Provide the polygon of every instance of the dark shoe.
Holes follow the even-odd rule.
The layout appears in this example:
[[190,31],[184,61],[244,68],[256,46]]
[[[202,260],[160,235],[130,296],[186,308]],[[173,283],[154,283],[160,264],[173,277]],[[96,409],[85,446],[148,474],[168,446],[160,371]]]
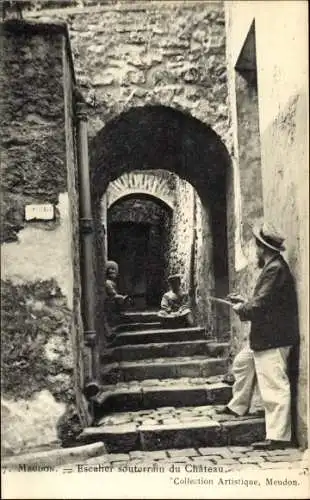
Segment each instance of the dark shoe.
[[265,416],[265,411],[263,410],[257,410],[255,411],[247,414],[251,417],[261,418]]
[[236,417],[239,417],[239,415],[230,409],[230,408],[226,406],[222,409],[217,409],[216,412],[217,414],[224,415],[228,415]]
[[271,440],[267,440],[260,442],[256,442],[252,444],[252,447],[257,450],[274,450],[287,448],[292,446],[291,442],[287,441]]

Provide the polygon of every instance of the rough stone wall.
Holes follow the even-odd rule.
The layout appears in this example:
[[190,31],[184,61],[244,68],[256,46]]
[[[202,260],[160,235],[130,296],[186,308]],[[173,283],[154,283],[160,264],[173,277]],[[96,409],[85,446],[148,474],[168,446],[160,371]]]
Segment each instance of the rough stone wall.
[[[7,454],[21,451],[28,447],[49,443],[56,440],[56,422],[67,402],[74,399],[72,336],[73,280],[71,238],[71,227],[67,189],[66,148],[63,67],[63,55],[65,40],[65,26],[12,21],[2,24],[3,41],[1,81],[2,97],[1,157],[3,172],[2,253],[2,346],[3,380],[2,401],[3,413],[2,446]],[[30,203],[52,203],[55,207],[55,219],[48,222],[26,222],[24,218],[25,206]]]
[[27,14],[33,16],[46,15],[68,21],[77,80],[88,103],[90,116],[89,133],[91,138],[104,126],[107,121],[132,107],[148,104],[160,104],[181,109],[205,123],[210,124],[226,144],[230,144],[227,102],[224,14],[222,2],[194,2],[146,1],[136,2],[122,1],[110,5],[93,7],[89,6],[67,9],[53,9]]
[[251,79],[255,78],[253,71],[241,72],[237,71],[235,76],[237,123],[238,145],[239,173],[241,180],[240,187],[242,218],[242,238],[244,242],[248,242],[252,237],[252,230],[251,226],[255,220],[259,220],[263,214],[263,202],[262,183],[261,160],[259,125],[259,116],[257,86]]
[[[230,86],[233,123],[236,104],[234,100],[234,67],[247,33],[255,15],[257,63],[258,97],[262,167],[263,205],[265,218],[270,220],[280,227],[286,235],[286,251],[284,255],[290,265],[296,281],[299,307],[300,350],[297,410],[297,433],[300,444],[306,446],[309,436],[307,400],[309,396],[308,382],[309,366],[308,292],[309,218],[309,202],[307,188],[309,182],[308,163],[308,120],[306,110],[308,106],[307,77],[307,47],[306,4],[299,2],[270,3],[265,9],[253,9],[243,3],[227,2],[228,72]],[[247,245],[235,245],[235,259],[233,266],[233,279],[235,284],[250,289],[250,281],[255,282],[254,246],[250,241]],[[234,166],[238,170],[238,157]],[[240,331],[235,321],[236,328],[235,332]],[[274,24],[275,17],[278,22]]]
[[2,451],[6,453],[19,452],[30,446],[36,446],[56,441],[56,420],[64,411],[66,402],[74,397],[72,382],[72,354],[70,334],[71,312],[68,308],[66,299],[54,279],[41,281],[37,280],[19,284],[11,280],[2,281],[2,335],[1,339],[2,355],[2,396],[1,407],[3,419],[2,424]]
[[170,274],[180,273],[182,276],[182,282],[185,290],[189,290],[191,283],[191,264],[193,248],[195,220],[194,189],[188,182],[176,177],[176,194],[175,209],[173,213],[169,257],[169,270]]
[[[3,194],[2,225],[2,241],[17,241],[18,231],[24,227],[24,206],[29,203],[42,202],[58,203],[58,192],[65,192],[66,180],[64,175],[62,158],[65,153],[65,143],[63,115],[62,60],[62,38],[59,34],[52,37],[34,31],[31,36],[16,22],[2,24],[3,35],[2,50],[3,57],[1,65],[2,113],[1,142],[2,146],[1,157],[3,167],[2,186]],[[34,82],[39,87],[38,92],[34,92]],[[50,175],[50,165],[53,165],[53,176]]]
[[195,198],[195,240],[193,260],[194,293],[195,303],[197,306],[198,322],[206,328],[206,336],[213,337],[219,333],[216,329],[215,315],[216,311],[208,299],[208,295],[214,295],[215,283],[214,279],[213,256],[213,240],[210,215],[208,206],[204,206],[196,193]]
[[180,273],[182,276],[183,288],[189,292],[194,314],[198,323],[206,327],[206,334],[210,336],[215,335],[216,326],[215,315],[207,298],[214,289],[214,277],[211,221],[207,201],[202,202],[192,185],[176,176],[176,199],[171,228],[171,235],[169,249],[169,273]]
[[[236,170],[235,197],[236,203],[239,203],[239,213],[235,214],[235,242],[236,250],[234,264],[234,270],[230,278],[231,291],[239,291],[246,297],[251,297],[259,272],[256,265],[255,247],[252,236],[252,228],[263,219],[263,198],[261,152],[261,143],[259,125],[259,113],[257,83],[252,81],[253,77],[253,70],[244,73],[237,71],[232,75],[234,79],[236,115],[236,150],[238,159],[235,164]],[[232,348],[235,353],[249,336],[250,323],[240,322],[232,313]],[[250,55],[255,59],[256,53]],[[257,62],[252,60],[252,64]]]

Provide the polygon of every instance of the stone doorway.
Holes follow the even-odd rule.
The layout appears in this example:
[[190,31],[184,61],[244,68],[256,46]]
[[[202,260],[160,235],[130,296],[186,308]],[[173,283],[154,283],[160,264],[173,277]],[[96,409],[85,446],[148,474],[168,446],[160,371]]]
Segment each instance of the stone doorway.
[[108,255],[110,260],[115,259],[119,265],[119,278],[118,280],[119,288],[123,293],[131,296],[134,301],[134,307],[144,309],[147,305],[146,300],[147,286],[146,281],[147,263],[147,259],[149,236],[149,226],[145,224],[140,224],[128,222],[113,223],[108,226]]
[[142,310],[146,308],[150,309],[159,308],[161,297],[165,289],[165,285],[168,272],[168,258],[172,211],[169,207],[154,197],[139,196],[122,197],[108,209],[107,220],[108,237],[107,242],[109,259],[117,261],[119,265],[119,289],[133,298],[133,308]]

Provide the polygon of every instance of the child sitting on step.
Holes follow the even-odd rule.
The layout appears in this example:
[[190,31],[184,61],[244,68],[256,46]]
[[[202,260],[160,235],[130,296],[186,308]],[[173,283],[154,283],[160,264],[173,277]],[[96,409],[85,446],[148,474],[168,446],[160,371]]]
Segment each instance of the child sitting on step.
[[189,299],[188,294],[181,291],[181,276],[177,274],[169,276],[168,281],[170,290],[164,294],[161,301],[161,308],[158,314],[159,319],[163,327],[170,328],[179,328],[193,326],[193,316],[189,304]]
[[123,295],[118,292],[116,281],[118,276],[118,272],[119,268],[117,263],[113,261],[108,261],[106,265],[106,303],[105,301],[107,320],[108,318],[108,323],[112,326],[119,322],[122,312],[125,306],[131,303],[131,298],[127,295]]

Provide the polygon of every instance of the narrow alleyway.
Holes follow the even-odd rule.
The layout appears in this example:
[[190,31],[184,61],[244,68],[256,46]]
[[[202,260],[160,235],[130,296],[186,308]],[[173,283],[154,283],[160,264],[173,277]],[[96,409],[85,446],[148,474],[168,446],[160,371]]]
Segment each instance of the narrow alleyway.
[[223,446],[230,445],[234,446],[249,445],[252,441],[264,439],[264,420],[261,415],[250,414],[244,417],[237,418],[216,414],[216,409],[228,402],[231,396],[231,387],[220,380],[227,369],[229,344],[216,342],[208,339],[203,328],[198,327],[175,329],[165,329],[160,327],[155,312],[133,312],[125,314],[124,323],[117,327],[117,333],[107,352],[102,356],[101,391],[97,397],[98,417],[95,427],[85,428],[79,439],[85,443],[102,440],[110,453],[127,453],[139,450],[146,451]]
[[[257,2],[225,1],[110,1],[74,0],[60,4],[49,2],[5,2],[2,15],[3,63],[3,155],[4,161],[2,255],[2,342],[2,454],[7,463],[3,472],[33,472],[42,465],[59,472],[93,472],[99,464],[121,472],[123,468],[150,465],[179,464],[183,472],[222,472],[253,469],[255,479],[259,470],[302,468],[296,475],[307,474],[309,466],[309,393],[308,254],[308,157],[306,153],[308,86],[305,59],[305,13],[300,2],[267,2],[264,10]],[[252,229],[263,221],[278,228],[285,245],[272,246],[265,237],[266,248],[281,251],[293,277],[289,288],[296,289],[298,303],[275,315],[275,326],[285,310],[296,325],[287,332],[299,331],[299,343],[288,364],[291,377],[291,411],[274,420],[288,424],[291,412],[294,448],[256,452],[251,443],[265,439],[265,415],[253,409],[243,418],[218,413],[232,397],[232,386],[222,381],[250,333],[250,320],[209,297],[225,297],[234,291],[250,299],[261,268]],[[197,327],[164,330],[156,314],[171,275],[181,275],[181,288],[188,296],[188,305]],[[123,295],[113,311],[107,294],[108,261],[115,261],[119,268],[114,290]],[[109,497],[107,485],[114,483],[131,495],[129,481],[98,477],[98,495]],[[75,487],[82,494],[78,480],[68,477],[68,489],[60,488],[59,498],[68,498]],[[143,497],[154,494],[148,477],[137,477]],[[54,493],[56,482],[41,477],[48,495]],[[27,497],[26,482],[11,476],[13,487],[23,485],[21,494]],[[115,329],[114,319],[126,304],[130,308]],[[282,324],[266,333],[272,341],[283,332]],[[39,494],[37,479],[31,485],[30,499]],[[96,480],[86,477],[87,495]],[[91,405],[89,393],[96,390],[100,389]],[[280,401],[281,389],[271,399]],[[295,488],[290,498],[301,498]],[[267,342],[263,350],[271,351],[272,343]],[[289,409],[287,383],[284,395]]]

